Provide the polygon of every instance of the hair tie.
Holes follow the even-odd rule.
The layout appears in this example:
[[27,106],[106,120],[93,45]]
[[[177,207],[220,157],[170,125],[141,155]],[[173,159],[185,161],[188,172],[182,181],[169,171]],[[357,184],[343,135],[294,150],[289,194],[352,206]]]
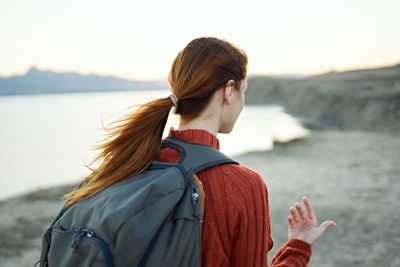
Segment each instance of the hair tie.
[[177,108],[178,104],[178,99],[174,94],[170,94],[168,97],[171,99],[173,103],[175,108]]

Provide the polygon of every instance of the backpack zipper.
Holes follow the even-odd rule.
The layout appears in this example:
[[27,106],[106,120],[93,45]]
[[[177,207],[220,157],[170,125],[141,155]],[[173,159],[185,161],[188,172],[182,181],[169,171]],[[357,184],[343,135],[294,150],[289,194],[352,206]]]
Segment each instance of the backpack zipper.
[[104,258],[108,267],[113,267],[112,257],[107,244],[101,239],[95,236],[95,232],[93,230],[86,228],[81,227],[77,227],[74,231],[64,229],[57,225],[53,225],[51,228],[59,232],[73,234],[73,240],[71,244],[71,248],[73,249],[73,253],[76,253],[76,251],[79,247],[82,238],[86,238],[93,241],[99,245],[102,249]]
[[[201,243],[201,239],[200,235],[201,231],[201,227],[203,220],[201,217],[201,206],[200,208],[201,203],[200,194],[195,191],[195,189],[193,189],[192,197],[192,201],[194,205],[194,211],[195,209],[194,215],[198,220],[199,221],[195,222],[196,226],[195,234],[196,244],[200,245]],[[200,267],[200,265],[201,257],[200,252],[201,246],[200,249],[196,250],[195,261],[196,266]]]
[[200,195],[193,189],[192,197],[192,201],[194,205],[194,215],[201,223],[202,221],[200,210],[201,209],[200,204]]
[[76,253],[76,251],[78,248],[80,244],[82,237],[92,238],[94,236],[94,232],[93,230],[80,227],[76,227],[74,232],[73,239],[71,246],[72,249],[73,247],[73,253]]

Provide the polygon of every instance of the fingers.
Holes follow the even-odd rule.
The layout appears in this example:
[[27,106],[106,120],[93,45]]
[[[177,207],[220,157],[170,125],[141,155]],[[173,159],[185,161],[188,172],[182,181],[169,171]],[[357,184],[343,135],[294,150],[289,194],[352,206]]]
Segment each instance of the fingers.
[[307,210],[308,215],[309,219],[314,220],[316,221],[316,217],[313,209],[311,205],[311,204],[308,199],[304,196],[303,199],[304,204]]
[[305,220],[307,219],[306,216],[305,212],[303,210],[302,205],[301,207],[300,203],[296,202],[295,206],[297,210],[301,220]]
[[[306,213],[303,209],[302,205],[296,201],[295,205],[295,209],[294,207],[290,207],[290,212],[291,216],[288,217],[289,225],[293,225],[302,221],[308,221],[310,220],[314,222],[316,227],[316,223],[317,223],[315,214],[310,202],[309,201],[306,197],[302,197],[303,201],[307,211],[307,215]],[[325,222],[321,224],[319,228],[322,232],[324,231],[331,226],[333,226],[337,224],[333,221],[325,221]]]
[[321,234],[327,229],[332,226],[334,226],[337,224],[333,221],[326,221],[322,223],[321,224],[318,228],[318,229],[321,233]]
[[295,209],[292,207],[291,206],[289,210],[293,219],[294,224],[295,223],[300,222],[300,220],[301,220],[299,215],[297,214],[296,209]]
[[288,216],[288,220],[289,224],[290,227],[294,227],[294,222],[292,217],[290,216]]
[[307,217],[305,212],[302,207],[300,203],[296,202],[295,204],[295,208],[291,207],[290,206],[290,210],[289,208],[292,218],[292,222],[296,222],[295,223],[299,222],[303,220],[307,220]]

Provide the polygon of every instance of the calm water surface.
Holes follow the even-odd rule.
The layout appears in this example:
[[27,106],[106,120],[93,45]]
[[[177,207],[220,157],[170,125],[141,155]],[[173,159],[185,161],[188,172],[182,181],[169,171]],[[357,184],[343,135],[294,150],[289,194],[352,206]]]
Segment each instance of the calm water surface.
[[[133,91],[129,92],[110,92],[9,96],[0,96],[0,199],[20,194],[33,189],[74,182],[91,172],[83,165],[89,163],[97,153],[93,147],[105,138],[106,131],[102,129],[102,119],[106,128],[113,121],[134,110],[133,105],[145,102],[157,97],[164,97],[168,95],[168,91]],[[246,106],[240,116],[231,134],[217,134],[221,147],[221,151],[231,156],[253,150],[266,150],[272,148],[274,140],[285,141],[308,135],[308,131],[300,126],[296,119],[290,116],[279,106]],[[177,127],[178,119],[174,114],[168,121],[164,136],[168,133],[169,126]]]

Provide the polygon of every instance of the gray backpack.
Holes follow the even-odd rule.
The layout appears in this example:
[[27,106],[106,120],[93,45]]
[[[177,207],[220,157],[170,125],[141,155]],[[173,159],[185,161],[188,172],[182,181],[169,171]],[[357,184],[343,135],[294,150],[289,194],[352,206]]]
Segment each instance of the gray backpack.
[[167,146],[178,149],[181,154],[178,164],[155,161],[142,173],[114,184],[93,195],[74,204],[67,208],[63,208],[43,236],[41,257],[39,261],[41,267],[77,267],[90,266],[103,267],[122,266],[171,267],[200,266],[201,233],[202,219],[202,200],[200,196],[200,189],[195,180],[195,173],[207,168],[221,164],[239,164],[210,146],[185,142],[175,137],[170,136],[163,140],[163,147]]

